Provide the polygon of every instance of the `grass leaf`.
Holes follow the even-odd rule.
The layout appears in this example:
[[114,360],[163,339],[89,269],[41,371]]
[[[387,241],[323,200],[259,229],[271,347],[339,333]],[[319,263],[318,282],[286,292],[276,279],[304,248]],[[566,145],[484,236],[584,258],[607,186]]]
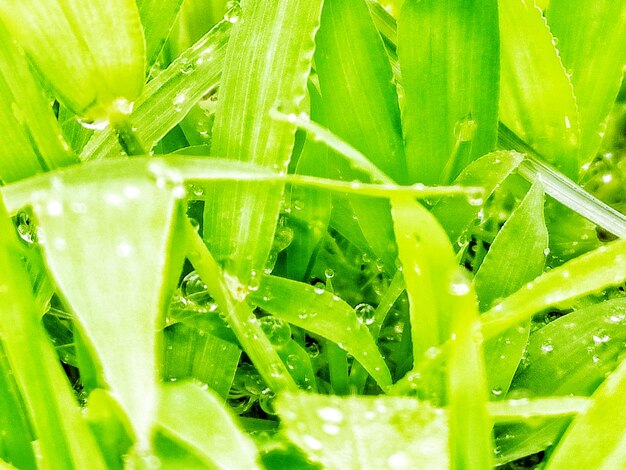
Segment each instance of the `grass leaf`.
[[551,0],[546,13],[547,19],[552,32],[558,41],[557,48],[568,74],[570,74],[580,115],[580,141],[579,162],[581,166],[589,162],[596,156],[603,133],[603,126],[618,94],[626,60],[626,48],[622,45],[626,44],[626,4],[609,0],[573,3],[565,0]]
[[165,43],[171,31],[182,4],[184,0],[170,0],[166,1],[156,0],[136,0],[145,37],[146,49],[146,64],[148,69],[155,62]]
[[405,107],[403,116],[409,181],[430,184],[451,182],[470,161],[495,149],[497,127],[499,67],[498,17],[496,0],[451,0],[447,1],[431,0],[424,1],[406,0],[403,5],[398,23],[398,54],[403,81]]
[[554,306],[559,306],[590,293],[598,292],[607,287],[618,284],[626,279],[626,240],[616,240],[590,252],[573,259],[533,280],[482,315],[483,333],[487,339],[491,338],[516,325],[530,318],[535,314]]
[[39,225],[46,261],[59,289],[75,313],[85,339],[98,365],[102,378],[115,394],[131,421],[140,447],[148,444],[157,395],[157,331],[162,325],[172,269],[177,272],[182,261],[180,253],[170,258],[171,246],[176,217],[175,188],[167,185],[157,186],[148,175],[100,173],[98,181],[85,176],[89,172],[80,170],[56,176],[43,187],[32,204]]
[[[508,219],[496,237],[489,250],[474,279],[474,283],[482,310],[486,310],[493,302],[510,294],[541,274],[544,269],[546,253],[548,246],[548,234],[544,218],[544,194],[540,183],[536,182]],[[488,374],[489,390],[499,394],[506,393],[519,363],[528,339],[530,326],[526,324],[510,329],[485,344],[485,361],[488,366]]]
[[23,52],[17,46],[3,25],[0,25],[0,137],[3,143],[0,153],[0,178],[5,184],[39,173],[78,162],[61,135],[61,131],[47,100],[31,70],[28,61]]
[[576,417],[559,443],[546,468],[553,470],[577,468],[595,468],[608,470],[623,467],[626,460],[626,423],[623,418],[626,414],[626,403],[624,399],[626,392],[626,361],[622,361],[621,365],[611,374],[592,396],[592,402],[589,408]]
[[279,318],[330,340],[339,345],[356,359],[376,381],[383,390],[391,384],[391,374],[366,325],[360,322],[354,309],[338,297],[331,293],[309,285],[273,276],[265,276],[258,291],[252,293],[251,300],[260,307]]
[[301,393],[280,395],[275,402],[276,409],[283,423],[286,435],[306,453],[313,461],[321,463],[325,468],[371,470],[385,468],[410,469],[448,468],[448,458],[446,449],[447,421],[443,410],[434,408],[427,404],[410,398],[392,397],[353,397],[345,398]]
[[[240,20],[235,23],[227,49],[212,137],[211,152],[215,156],[250,162],[280,171],[286,170],[293,149],[296,127],[293,123],[276,121],[269,114],[271,109],[282,106],[298,108],[306,94],[306,86],[314,51],[314,37],[318,27],[322,4],[321,0],[276,1],[275,3],[246,1],[242,5]],[[204,219],[204,237],[215,257],[226,264],[226,270],[246,284],[254,274],[262,271],[270,251],[283,193],[282,186],[266,187],[239,184],[230,186],[227,191],[217,189],[206,195]]]
[[161,403],[159,409],[158,424],[165,433],[188,450],[210,468],[217,468],[249,470],[258,469],[256,447],[238,427],[220,398],[192,383],[164,385],[161,389]]
[[545,159],[571,178],[576,179],[578,175],[578,152],[579,134],[578,113],[572,87],[553,43],[553,38],[540,11],[533,3],[520,0],[499,0],[501,55],[501,73],[500,120],[532,147]]

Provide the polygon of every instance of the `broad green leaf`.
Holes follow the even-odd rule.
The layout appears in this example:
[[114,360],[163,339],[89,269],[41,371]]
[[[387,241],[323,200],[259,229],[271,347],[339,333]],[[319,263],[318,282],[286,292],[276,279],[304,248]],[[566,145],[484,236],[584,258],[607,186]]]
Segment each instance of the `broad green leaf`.
[[591,161],[597,153],[604,131],[603,126],[618,94],[626,60],[626,3],[618,1],[606,0],[590,2],[580,1],[552,0],[546,13],[550,29],[558,42],[557,46],[562,62],[571,78],[578,107],[581,131],[580,138],[579,165],[583,165]]
[[395,198],[392,202],[392,213],[400,260],[410,305],[411,336],[413,348],[414,361],[418,361],[429,348],[438,346],[449,339],[451,330],[451,297],[448,282],[451,272],[455,271],[457,264],[453,250],[443,229],[429,211],[410,198]]
[[[212,137],[211,152],[215,156],[250,162],[279,171],[285,171],[293,149],[296,127],[293,123],[273,120],[269,111],[277,106],[298,107],[306,95],[306,86],[314,49],[314,36],[319,24],[322,0],[280,0],[272,3],[248,1],[242,3],[241,15],[234,26],[227,49]],[[225,265],[225,270],[245,284],[263,269],[270,252],[280,209],[283,190],[281,185],[260,187],[242,183],[223,188],[207,188],[204,218],[204,237],[214,256]]]
[[257,462],[257,451],[252,442],[236,425],[233,417],[226,409],[220,398],[192,383],[165,385],[161,387],[161,402],[158,413],[158,423],[163,432],[197,457],[210,468],[251,470],[260,468]]
[[624,418],[626,410],[626,361],[622,361],[621,365],[611,374],[592,396],[592,402],[589,408],[574,419],[550,459],[547,468],[551,470],[578,468],[594,468],[606,470],[624,468],[626,460],[626,422]]
[[[545,255],[548,249],[548,235],[544,218],[544,193],[540,183],[536,182],[508,219],[496,237],[489,250],[474,279],[474,283],[482,311],[487,310],[492,303],[509,295],[533,279],[542,274],[545,263]],[[530,326],[526,324],[511,329],[485,343],[485,361],[487,365],[489,390],[498,395],[505,393],[508,389],[525,347],[528,340]]]
[[448,361],[447,394],[449,418],[449,443],[451,455],[452,469],[485,469],[493,467],[493,451],[492,422],[487,410],[487,383],[480,331],[480,325],[476,295],[463,268],[457,267],[457,271],[451,271],[449,275],[440,281],[449,288],[447,295],[451,298],[449,302],[451,307],[451,340]]
[[39,225],[46,261],[60,291],[75,314],[85,341],[97,364],[101,377],[114,394],[129,417],[140,446],[147,446],[157,397],[157,364],[158,331],[164,321],[164,306],[170,286],[182,260],[179,252],[171,257],[174,225],[180,215],[176,201],[182,188],[164,183],[158,186],[148,174],[126,173],[124,165],[110,166],[111,172],[99,174],[96,180],[89,177],[89,169],[80,168],[57,175],[43,186],[33,200],[33,207]]
[[626,339],[626,299],[618,298],[575,311],[559,318],[531,334],[524,360],[515,377],[512,388],[526,390],[540,396],[559,395],[588,395],[593,391],[609,372],[615,368],[619,355],[623,350],[623,343]]
[[455,184],[463,186],[477,186],[483,188],[484,193],[481,197],[455,198],[447,198],[440,201],[434,206],[432,212],[444,228],[451,240],[458,241],[476,218],[483,204],[512,172],[513,173],[523,160],[523,155],[515,152],[497,151],[484,156],[468,165],[455,180]]
[[414,469],[449,468],[449,459],[446,446],[448,434],[446,416],[443,410],[434,408],[427,403],[410,398],[390,397],[353,397],[345,398],[301,393],[301,394],[280,394],[274,404],[288,438],[302,449],[313,461],[321,463],[324,468],[364,470],[388,468],[397,469]]
[[179,323],[165,329],[165,339],[164,376],[166,381],[176,381],[188,378],[196,380],[208,386],[223,398],[227,398],[234,376],[241,353],[240,349],[235,345],[199,328],[196,328]]
[[63,137],[47,100],[32,72],[24,54],[15,44],[4,26],[0,24],[0,137],[3,143],[0,153],[0,179],[4,184],[43,172],[78,162],[77,158],[73,155]]
[[170,0],[166,1],[156,0],[136,0],[137,5],[143,28],[145,38],[146,56],[146,64],[148,68],[155,62],[165,43],[173,26],[180,8],[184,0]]
[[251,293],[251,301],[266,311],[281,319],[332,341],[344,349],[358,361],[376,381],[383,390],[391,384],[391,374],[366,325],[360,322],[353,308],[333,294],[307,284],[272,276],[264,276],[258,290]]
[[35,440],[29,427],[28,416],[13,374],[1,344],[0,345],[0,458],[22,469],[36,469],[35,458],[31,442]]
[[579,134],[578,111],[570,82],[553,43],[553,38],[540,11],[533,3],[520,0],[499,0],[501,58],[500,111],[499,119],[539,153],[545,159],[571,178],[578,179],[578,154]]
[[48,0],[27,4],[19,0],[8,0],[0,3],[0,16],[15,38],[24,48],[42,74],[50,84],[61,101],[78,115],[96,121],[106,121],[112,113],[123,112],[128,105],[121,101],[132,102],[140,95],[144,82],[145,54],[143,32],[135,0],[94,0],[87,3],[80,0]]
[[535,314],[545,310],[550,307],[566,305],[577,298],[596,292],[600,292],[604,288],[624,282],[626,278],[626,240],[616,240],[567,262],[562,265],[547,272],[528,283],[493,307],[481,317],[483,334],[487,340],[500,334],[504,331],[529,319]]
[[0,323],[0,336],[4,353],[27,412],[32,432],[38,443],[37,455],[48,467],[61,469],[82,468],[105,469],[105,465],[96,443],[84,420],[67,379],[60,366],[52,345],[46,337],[35,300],[33,296],[30,281],[24,267],[19,246],[12,223],[7,214],[4,204],[0,199],[0,274],[0,309],[3,313]]
[[422,182],[428,184],[451,182],[466,165],[476,158],[495,149],[497,130],[499,70],[498,12],[496,0],[425,0],[405,0],[398,20],[398,53],[405,96],[404,101],[403,127],[405,132],[408,178],[410,182]]

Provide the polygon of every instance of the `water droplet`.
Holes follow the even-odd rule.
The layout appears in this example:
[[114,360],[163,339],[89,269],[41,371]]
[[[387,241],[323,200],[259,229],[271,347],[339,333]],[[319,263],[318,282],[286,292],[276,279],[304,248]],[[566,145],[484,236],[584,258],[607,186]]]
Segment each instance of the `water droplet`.
[[411,464],[409,457],[403,452],[396,452],[387,459],[387,463],[390,469],[406,469],[410,468]]
[[124,241],[117,245],[117,254],[121,257],[128,257],[134,252],[134,248],[132,244],[128,242]]
[[181,289],[183,297],[183,302],[192,309],[199,312],[213,312],[217,310],[217,305],[209,294],[206,286],[198,274],[194,270],[183,279],[181,285]]
[[224,20],[229,22],[233,24],[237,23],[240,19],[241,13],[241,7],[239,1],[229,1],[227,4],[228,11],[224,14]]
[[288,323],[274,316],[266,316],[259,319],[260,326],[270,341],[275,347],[280,348],[284,347],[291,339],[291,329]]
[[607,335],[593,335],[592,340],[593,338],[593,342],[597,345],[603,344],[609,342],[611,338]]
[[553,351],[554,348],[552,344],[548,343],[545,343],[541,345],[541,349],[544,353],[548,353]]
[[449,287],[449,292],[453,295],[461,296],[466,295],[470,292],[470,283],[467,277],[463,272],[459,270],[455,270],[451,277],[451,281]]
[[48,202],[47,207],[47,211],[48,215],[53,216],[58,216],[63,214],[63,204],[58,200],[52,200]]
[[292,228],[287,226],[283,226],[277,228],[273,244],[273,249],[277,252],[281,252],[285,250],[292,243],[294,236],[294,232]]
[[36,241],[36,230],[32,221],[31,217],[27,213],[22,211],[17,214],[16,218],[17,230],[20,237],[27,243],[31,244]]
[[482,190],[473,190],[475,191],[468,192],[466,197],[468,202],[471,206],[475,206],[475,207],[483,205],[484,201],[483,197],[484,193]]
[[326,291],[325,287],[326,287],[324,283],[320,282],[317,282],[314,286],[314,292],[319,295],[321,295],[325,293]]
[[178,93],[175,97],[172,102],[174,109],[177,112],[181,112],[183,108],[183,104],[185,103],[186,99],[186,95],[183,93]]
[[97,131],[101,131],[107,128],[109,124],[109,119],[100,119],[94,120],[88,119],[84,119],[80,118],[82,119],[78,119],[79,124],[84,128],[90,130]]
[[322,449],[322,443],[318,440],[312,436],[308,435],[305,435],[301,438],[304,444],[304,445],[315,451]]
[[189,74],[194,71],[196,67],[196,63],[195,62],[190,60],[186,57],[182,57],[179,63],[180,63],[180,69],[181,73],[185,74]]
[[334,278],[335,274],[333,269],[329,268],[327,268],[324,273],[326,279],[330,279]]
[[365,303],[361,303],[355,306],[355,311],[359,322],[363,323],[368,326],[374,323],[375,317],[375,313],[376,309],[372,305]]
[[332,407],[323,407],[316,410],[318,416],[325,421],[332,423],[341,423],[343,420],[343,413],[339,409]]
[[497,387],[491,390],[491,394],[495,396],[501,396],[503,394],[503,390],[501,388]]
[[323,424],[322,429],[326,434],[331,435],[335,435],[339,434],[340,430],[339,426],[337,426],[333,424]]
[[317,342],[313,342],[306,347],[308,355],[312,358],[315,358],[319,356],[320,350],[319,344]]

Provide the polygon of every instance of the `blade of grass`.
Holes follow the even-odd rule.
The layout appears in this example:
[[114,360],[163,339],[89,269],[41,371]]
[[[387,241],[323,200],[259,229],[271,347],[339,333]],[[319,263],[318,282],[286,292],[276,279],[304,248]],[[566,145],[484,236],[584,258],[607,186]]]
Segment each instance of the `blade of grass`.
[[501,71],[500,120],[511,129],[548,161],[569,177],[576,179],[578,175],[578,153],[579,135],[578,112],[572,88],[554,45],[552,36],[540,11],[533,3],[520,0],[499,0],[501,55]]
[[493,467],[493,450],[492,421],[487,412],[487,381],[480,334],[480,325],[476,295],[463,268],[459,267],[445,278],[451,307],[451,340],[448,360],[447,391],[450,433],[449,438],[451,468],[458,469],[480,468],[485,469]]
[[50,0],[28,4],[15,0],[0,3],[0,16],[16,40],[22,45],[62,102],[78,115],[94,120],[106,120],[121,98],[132,102],[140,94],[144,84],[145,54],[143,32],[135,0],[95,0],[88,3],[77,0]]
[[499,68],[498,16],[496,0],[449,0],[444,2],[437,0],[405,0],[398,20],[398,54],[403,82],[405,105],[403,119],[409,181],[433,184],[451,182],[470,161],[495,149],[497,126]]
[[556,448],[548,463],[547,468],[551,470],[577,468],[596,468],[606,470],[623,467],[626,460],[626,422],[624,418],[626,414],[626,402],[623,398],[626,394],[626,361],[622,361],[621,365],[611,374],[592,396],[590,406],[575,418]]
[[26,57],[13,41],[4,25],[0,25],[0,137],[3,142],[0,158],[0,180],[5,183],[15,181],[39,173],[76,163],[78,159],[73,155],[63,138],[57,122],[44,94],[31,71]]
[[366,325],[360,322],[354,309],[334,294],[307,284],[272,276],[264,276],[259,289],[251,293],[251,301],[276,317],[328,339],[343,348],[359,362],[384,390],[391,384],[391,374]]
[[200,276],[223,313],[227,322],[233,330],[243,349],[249,357],[269,387],[275,392],[282,390],[296,390],[297,386],[289,374],[285,365],[281,360],[267,337],[261,328],[257,319],[252,310],[245,302],[245,298],[249,293],[246,286],[241,285],[236,278],[227,277],[209,251],[193,227],[187,222],[185,230],[188,247],[188,258]]
[[148,70],[157,59],[171,31],[181,6],[184,0],[170,0],[166,1],[156,0],[136,0],[137,5],[145,37],[146,49],[146,66]]
[[599,148],[603,133],[603,125],[617,97],[626,61],[626,4],[609,0],[591,2],[572,2],[561,0],[551,0],[546,15],[551,30],[558,42],[557,49],[568,74],[570,74],[580,115],[581,132],[580,136],[579,165],[584,165],[594,158]]
[[467,244],[460,240],[471,224],[478,216],[480,210],[484,203],[504,181],[510,175],[516,170],[523,160],[523,155],[515,152],[505,151],[497,151],[484,156],[468,165],[455,180],[455,185],[481,187],[485,190],[483,196],[479,198],[475,197],[448,199],[439,201],[433,208],[432,212],[445,229],[450,239],[461,245]]
[[197,380],[208,386],[223,398],[227,398],[241,354],[240,349],[235,345],[201,329],[191,327],[184,324],[175,324],[165,329],[165,353],[163,369],[163,374],[166,381],[177,381],[188,378]]
[[33,207],[39,226],[46,261],[60,291],[75,314],[83,337],[96,364],[100,377],[112,391],[129,417],[136,435],[138,450],[143,451],[149,448],[151,426],[157,398],[158,366],[157,349],[160,345],[159,332],[164,320],[164,304],[182,263],[182,254],[173,239],[176,222],[181,215],[176,200],[182,188],[164,183],[158,186],[148,174],[99,174],[96,179],[84,177],[86,172],[77,171],[54,175],[34,198]]
[[591,400],[585,397],[579,397],[572,396],[566,397],[535,399],[530,400],[526,399],[491,402],[487,405],[490,416],[498,422],[525,421],[534,417],[553,416],[575,415],[585,411],[589,407]]
[[161,404],[159,408],[158,422],[163,432],[188,450],[210,468],[217,468],[249,470],[259,469],[257,451],[253,443],[237,426],[234,419],[225,407],[220,398],[192,383],[163,385],[161,391]]
[[626,339],[624,328],[626,324],[626,299],[617,298],[575,311],[557,319],[533,333],[530,337],[524,360],[514,379],[512,390],[524,390],[539,396],[560,395],[590,395],[603,379],[616,367],[619,355],[623,350],[623,343]]
[[427,403],[408,398],[394,397],[353,397],[345,398],[301,393],[280,395],[274,404],[282,422],[287,436],[306,453],[311,460],[321,463],[324,468],[371,470],[385,468],[412,469],[448,468],[448,454],[446,450],[447,428],[446,416],[443,410],[434,408]]
[[617,240],[565,263],[540,276],[509,296],[481,316],[483,334],[488,340],[530,318],[535,314],[554,306],[559,306],[590,293],[598,292],[607,287],[626,281],[626,240]]
[[[496,301],[507,296],[541,274],[544,269],[546,253],[548,246],[548,234],[544,218],[544,194],[540,183],[536,182],[508,219],[496,237],[473,280],[482,311],[486,310]],[[508,330],[485,344],[485,362],[488,368],[488,389],[500,396],[507,392],[529,337],[530,325],[526,324]]]
[[[307,81],[315,48],[314,37],[319,26],[322,4],[322,0],[280,0],[276,2],[244,2],[239,20],[235,23],[227,48],[224,68],[212,136],[211,153],[224,158],[250,162],[282,172],[286,170],[293,149],[296,127],[293,123],[276,121],[270,117],[269,110],[279,105],[298,108],[305,97]],[[222,188],[207,190],[204,217],[204,237],[214,256],[225,265],[225,270],[245,284],[263,269],[270,253],[284,189],[281,185],[261,187],[242,183],[231,185],[226,191]]]
[[[406,182],[406,165],[403,147],[398,99],[392,79],[392,72],[383,44],[364,1],[331,0],[324,3],[319,34],[316,39],[317,46],[315,60],[323,101],[324,113],[329,130],[367,156],[372,163],[397,182]],[[388,202],[350,197],[348,201],[361,231],[377,257],[383,260],[388,270],[393,270],[396,255],[393,243],[392,225]],[[358,175],[341,165],[343,161],[334,157],[331,166],[346,180],[358,179]]]
[[54,468],[64,469],[77,468],[87,468],[102,469],[106,467],[96,443],[81,415],[70,386],[60,366],[52,345],[45,334],[31,290],[30,282],[22,262],[19,245],[12,225],[2,201],[0,202],[0,282],[4,287],[0,293],[0,308],[3,313],[0,323],[0,335],[3,349],[29,415],[33,433],[38,441],[38,461]]

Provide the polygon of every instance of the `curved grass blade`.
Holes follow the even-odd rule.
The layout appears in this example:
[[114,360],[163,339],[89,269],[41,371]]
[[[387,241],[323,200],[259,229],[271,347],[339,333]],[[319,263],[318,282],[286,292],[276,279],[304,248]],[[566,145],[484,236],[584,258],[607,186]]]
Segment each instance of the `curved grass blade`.
[[409,181],[429,184],[446,183],[453,180],[466,165],[476,158],[495,149],[498,113],[499,61],[498,16],[496,0],[425,0],[405,0],[398,20],[398,54],[403,82],[405,107],[403,116]]
[[32,426],[32,431],[38,442],[38,462],[57,469],[85,468],[105,469],[106,467],[95,440],[82,417],[69,383],[61,368],[53,347],[46,336],[32,292],[32,287],[21,257],[20,248],[13,226],[0,199],[0,282],[4,288],[0,290],[0,309],[3,313],[0,323],[0,336],[2,340],[2,349],[8,360],[12,374],[19,389]]
[[487,405],[490,416],[498,422],[505,422],[526,421],[535,417],[576,415],[584,411],[589,407],[591,400],[585,397],[567,396],[569,397],[556,397],[530,400],[526,399],[491,402]]
[[[508,219],[496,237],[474,279],[474,284],[482,311],[486,310],[496,301],[509,295],[533,279],[542,274],[545,264],[545,254],[548,247],[548,233],[544,218],[544,194],[540,183],[536,182]],[[485,362],[488,368],[488,381],[489,389],[498,396],[506,394],[529,337],[530,324],[525,324],[508,330],[485,344]]]
[[148,70],[156,60],[164,45],[172,29],[183,0],[170,0],[166,1],[156,0],[136,0],[137,5],[144,33],[146,46],[146,66]]
[[607,0],[588,2],[581,1],[573,3],[565,0],[551,0],[546,13],[547,20],[553,34],[558,41],[557,46],[562,62],[571,78],[580,115],[580,139],[579,162],[581,166],[591,161],[596,155],[604,132],[603,126],[618,94],[626,61],[626,3]]
[[578,154],[579,134],[578,113],[572,87],[553,43],[553,38],[540,11],[533,3],[520,0],[499,0],[501,56],[501,69],[500,120],[545,158],[570,178],[577,179],[578,173]]
[[[76,171],[55,175],[34,198],[33,207],[39,226],[46,261],[60,291],[76,315],[82,336],[98,366],[100,377],[113,393],[130,419],[139,450],[145,450],[149,445],[151,428],[157,397],[158,368],[157,349],[160,341],[156,332],[163,326],[165,305],[173,279],[182,263],[182,254],[173,241],[175,224],[181,215],[176,200],[176,186],[158,185],[148,174],[99,174],[96,179],[85,177],[87,172]],[[124,173],[124,165],[117,169]]]
[[487,339],[495,337],[504,331],[529,319],[535,314],[554,306],[561,306],[575,299],[591,293],[598,292],[607,287],[626,281],[626,240],[617,240],[567,262],[560,266],[540,276],[509,296],[481,316],[483,336]]
[[589,408],[576,417],[560,441],[546,468],[550,470],[577,468],[596,468],[606,470],[623,468],[626,461],[626,407],[626,359],[606,380],[592,396]]
[[322,464],[324,468],[355,470],[372,470],[385,468],[402,469],[414,469],[449,468],[449,460],[446,444],[448,431],[445,411],[411,398],[392,397],[351,397],[345,398],[301,393],[280,395],[274,403],[288,438],[304,451],[311,460]]
[[[251,162],[281,172],[286,170],[293,150],[296,128],[295,123],[276,121],[270,115],[270,110],[278,106],[299,108],[306,95],[306,88],[315,46],[314,39],[320,19],[323,0],[280,0],[276,2],[244,2],[239,20],[235,23],[228,46],[213,129],[211,148],[212,155],[234,160]],[[216,258],[225,265],[225,270],[246,285],[253,276],[263,270],[271,249],[283,194],[283,185],[258,186],[243,183],[230,185],[227,189],[217,187],[206,190],[204,221],[204,238]]]
[[529,391],[539,396],[560,395],[590,395],[604,378],[616,367],[619,355],[623,350],[623,343],[626,339],[626,299],[618,298],[575,311],[559,318],[531,334],[524,360],[515,377],[512,388]]
[[78,115],[96,121],[107,121],[112,112],[122,111],[120,99],[132,102],[139,96],[144,84],[145,54],[143,32],[135,0],[94,0],[87,3],[80,0],[48,0],[27,4],[18,0],[8,0],[0,3],[0,16],[15,38],[25,49],[39,70],[54,89],[60,100]]
[[165,385],[161,387],[161,397],[158,415],[158,425],[164,433],[185,448],[210,468],[220,468],[236,470],[254,470],[259,469],[256,447],[238,427],[220,398],[192,383]]
[[273,276],[265,276],[262,281],[258,290],[251,293],[251,301],[266,311],[283,320],[328,339],[343,348],[359,362],[384,390],[391,385],[391,374],[366,325],[360,322],[354,309],[338,297],[327,291],[322,291],[310,285]]
[[3,143],[0,153],[0,180],[6,184],[39,173],[76,163],[78,159],[73,155],[63,137],[61,131],[47,100],[31,71],[26,57],[13,41],[4,25],[0,24],[0,137]]
[[468,165],[455,180],[455,185],[481,187],[484,192],[481,198],[474,197],[447,199],[439,201],[434,207],[432,212],[445,229],[450,239],[457,242],[477,216],[483,204],[511,173],[515,171],[523,161],[523,155],[516,152],[506,151],[498,151],[485,155]]

